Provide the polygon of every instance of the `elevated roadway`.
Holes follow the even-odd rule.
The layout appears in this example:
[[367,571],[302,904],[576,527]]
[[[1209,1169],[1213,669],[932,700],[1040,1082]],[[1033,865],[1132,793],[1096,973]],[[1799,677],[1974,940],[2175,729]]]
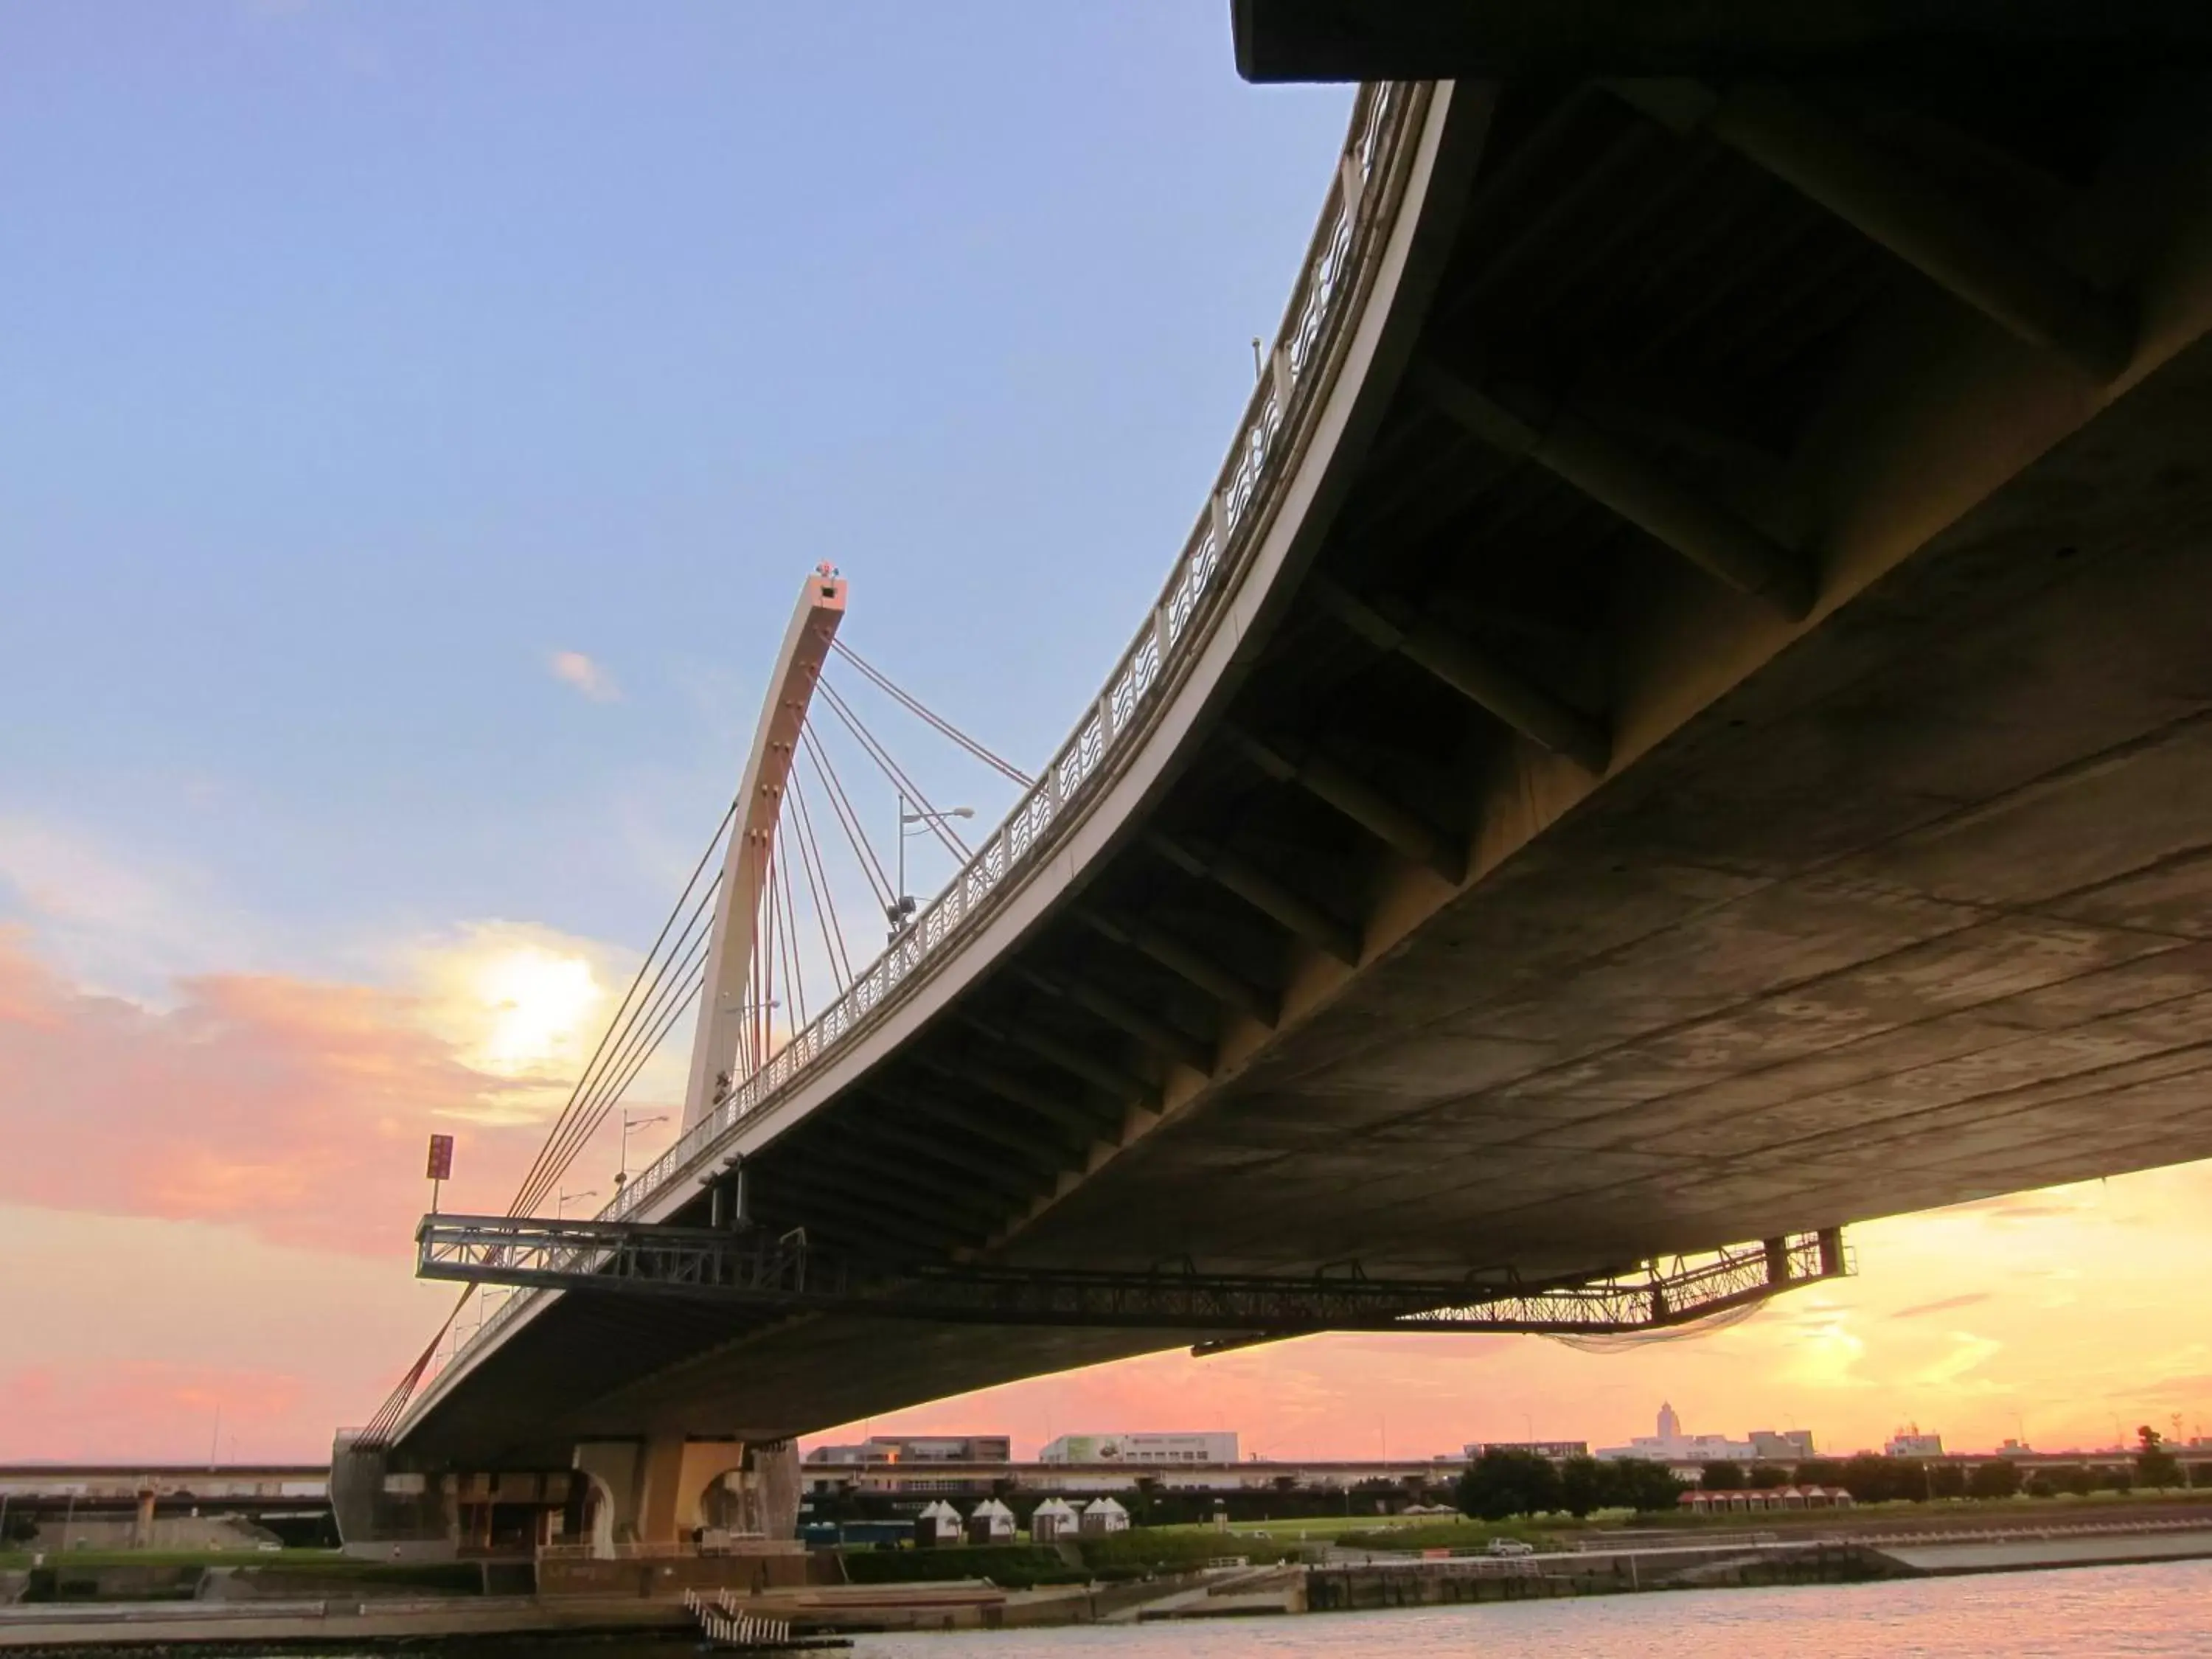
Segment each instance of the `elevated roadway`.
[[[1161,599],[1032,797],[849,998],[703,1118],[612,1212],[704,1225],[740,1159],[753,1220],[846,1249],[1018,1267],[1139,1267],[1182,1257],[1224,1272],[1301,1271],[1352,1260],[1376,1273],[1562,1274],[2212,1154],[2212,99],[2185,57],[2020,49],[1988,80],[1787,56],[1783,79],[1744,77],[1759,44],[1716,42],[1713,76],[1504,61],[1481,78],[1367,85],[1267,372]],[[411,1468],[566,1466],[582,1443],[778,1438],[933,1397],[1188,1341],[1183,1332],[965,1326],[728,1310],[546,1290],[522,1294],[415,1398],[389,1455]]]

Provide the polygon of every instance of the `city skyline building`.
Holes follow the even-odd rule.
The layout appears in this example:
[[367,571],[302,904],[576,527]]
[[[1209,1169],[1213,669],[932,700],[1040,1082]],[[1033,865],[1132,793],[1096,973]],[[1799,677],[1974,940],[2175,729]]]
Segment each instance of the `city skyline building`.
[[1654,1435],[1634,1437],[1625,1445],[1599,1448],[1593,1455],[1601,1460],[1641,1459],[1676,1467],[1697,1466],[1713,1462],[1795,1462],[1816,1456],[1813,1431],[1802,1428],[1782,1430],[1753,1429],[1740,1441],[1723,1435],[1686,1433],[1680,1416],[1669,1401],[1663,1401],[1657,1414]]
[[1236,1431],[1121,1431],[1059,1435],[1039,1450],[1038,1462],[1045,1463],[1122,1462],[1227,1464],[1238,1462],[1238,1437]]
[[1005,1435],[872,1435],[860,1443],[817,1445],[805,1453],[805,1462],[838,1465],[906,1462],[1000,1463],[1012,1462],[1012,1438]]

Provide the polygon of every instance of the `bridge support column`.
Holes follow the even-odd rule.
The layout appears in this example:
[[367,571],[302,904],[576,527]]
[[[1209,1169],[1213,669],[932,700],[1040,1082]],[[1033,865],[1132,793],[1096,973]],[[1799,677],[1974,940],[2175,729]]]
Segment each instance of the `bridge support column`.
[[[576,1449],[574,1466],[592,1481],[597,1498],[589,1528],[595,1553],[611,1555],[619,1544],[678,1544],[711,1522],[779,1540],[795,1538],[799,1481],[796,1446],[789,1441],[749,1443],[732,1438],[697,1438],[669,1434],[643,1440],[585,1443]],[[734,1511],[726,1516],[708,1513],[708,1495],[727,1477],[734,1491]]]
[[450,1559],[459,1543],[459,1521],[453,1477],[392,1468],[390,1455],[382,1449],[356,1449],[349,1436],[341,1432],[334,1444],[328,1486],[333,1514],[346,1553],[380,1559]]

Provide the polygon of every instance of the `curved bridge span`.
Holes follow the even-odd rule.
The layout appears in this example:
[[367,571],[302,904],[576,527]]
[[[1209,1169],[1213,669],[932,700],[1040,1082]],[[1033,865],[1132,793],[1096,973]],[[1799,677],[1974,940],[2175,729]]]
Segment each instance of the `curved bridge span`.
[[[2207,325],[2212,322],[2212,108],[2198,80],[2101,65],[2089,82],[2056,54],[1997,91],[1860,70],[1806,85],[1522,76],[1365,86],[1269,364],[1169,585],[1033,795],[854,992],[709,1113],[601,1219],[707,1226],[740,1164],[750,1217],[764,1234],[978,1268],[1131,1270],[1184,1258],[1222,1274],[1308,1272],[1334,1262],[1431,1280],[1488,1268],[1568,1282],[1638,1261],[2212,1153],[2212,598]],[[520,1293],[409,1406],[392,1455],[418,1468],[566,1467],[579,1443],[671,1436],[773,1440],[946,1394],[1193,1340],[1190,1325],[992,1325],[539,1291]]]

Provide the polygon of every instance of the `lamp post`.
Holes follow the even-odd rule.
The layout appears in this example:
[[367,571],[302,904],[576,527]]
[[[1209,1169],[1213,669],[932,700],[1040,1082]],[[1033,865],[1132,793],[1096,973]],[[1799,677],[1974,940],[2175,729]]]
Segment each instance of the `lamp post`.
[[908,927],[915,908],[915,900],[906,891],[904,849],[907,839],[924,828],[955,818],[972,819],[975,814],[973,806],[963,805],[944,811],[908,810],[908,798],[902,792],[898,794],[899,823],[896,854],[896,890],[892,902],[887,908],[887,918],[890,924],[890,940],[895,944]]
[[556,1193],[556,1220],[565,1214],[565,1203],[571,1200],[599,1196],[598,1189],[582,1189],[578,1191],[563,1191]]
[[632,1129],[667,1121],[666,1114],[640,1115],[625,1109],[622,1116],[620,1160],[615,1182],[617,1191],[627,1184],[627,1142]]

